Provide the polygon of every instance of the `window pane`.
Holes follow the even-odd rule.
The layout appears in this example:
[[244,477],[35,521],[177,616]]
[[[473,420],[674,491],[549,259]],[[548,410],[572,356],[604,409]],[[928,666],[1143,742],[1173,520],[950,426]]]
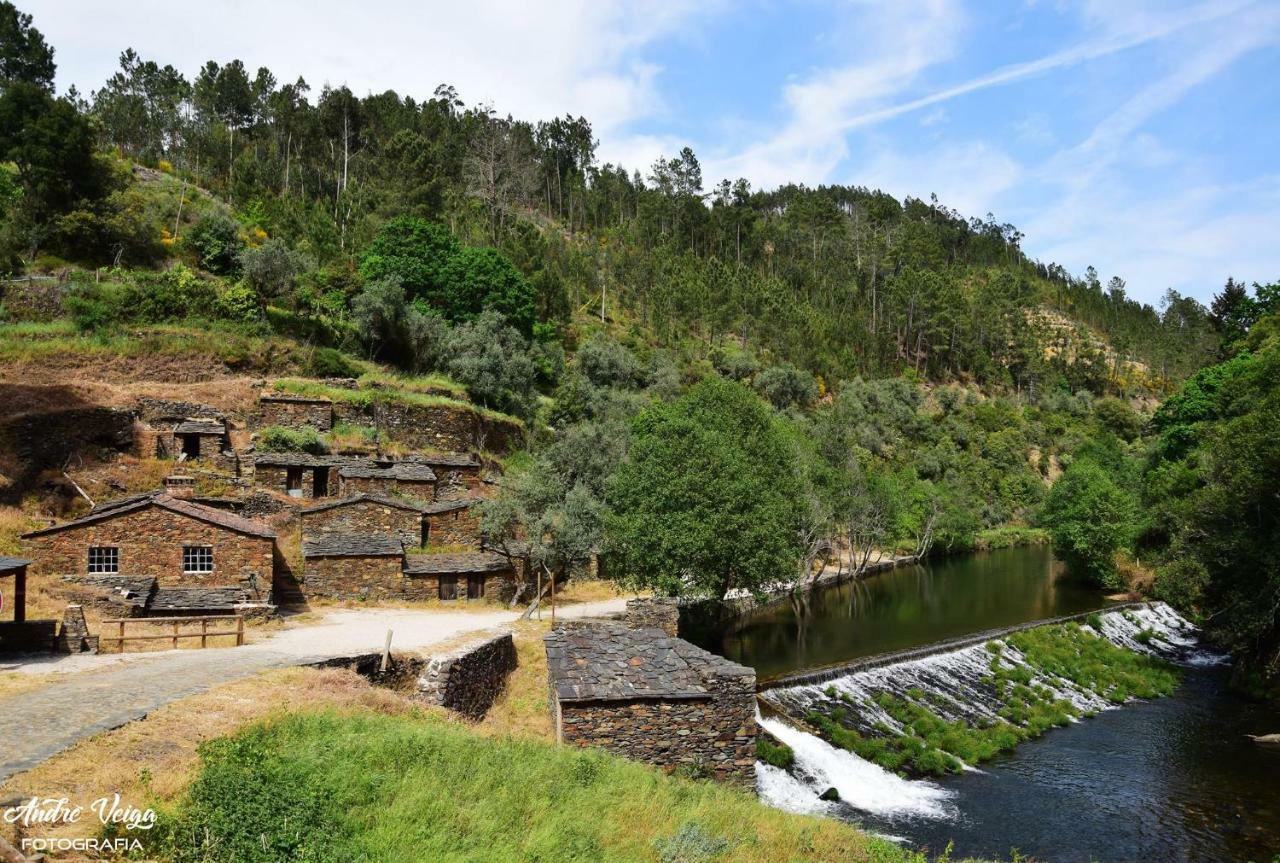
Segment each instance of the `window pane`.
[[88,572],[92,574],[116,574],[119,570],[118,547],[90,547],[88,551]]
[[209,546],[183,546],[183,571],[187,573],[205,573],[213,571],[213,549]]

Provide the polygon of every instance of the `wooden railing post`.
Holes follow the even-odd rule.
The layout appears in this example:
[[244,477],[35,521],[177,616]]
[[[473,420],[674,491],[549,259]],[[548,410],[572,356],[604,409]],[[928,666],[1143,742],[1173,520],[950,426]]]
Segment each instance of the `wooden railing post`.
[[180,625],[180,620],[175,617],[173,624],[172,647],[175,651],[178,647],[178,636]]
[[244,620],[243,616],[237,616],[237,627],[236,646],[242,646],[244,643]]
[[201,618],[201,648],[203,649],[207,647],[207,618]]
[[125,620],[121,619],[119,622],[119,642],[118,646],[119,652],[124,653],[125,633]]

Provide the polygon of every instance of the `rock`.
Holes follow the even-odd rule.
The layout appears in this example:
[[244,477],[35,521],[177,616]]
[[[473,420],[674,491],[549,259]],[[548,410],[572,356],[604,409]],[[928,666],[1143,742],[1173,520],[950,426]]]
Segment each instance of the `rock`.
[[1259,735],[1247,735],[1256,745],[1271,747],[1280,747],[1280,733],[1275,734]]
[[841,799],[838,790],[834,787],[828,787],[819,797],[820,800],[830,802],[837,802]]

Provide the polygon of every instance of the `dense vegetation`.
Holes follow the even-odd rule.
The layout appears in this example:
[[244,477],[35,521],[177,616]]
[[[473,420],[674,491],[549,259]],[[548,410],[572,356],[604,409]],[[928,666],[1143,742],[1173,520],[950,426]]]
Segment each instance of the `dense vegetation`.
[[328,713],[297,714],[203,745],[203,768],[182,805],[165,813],[150,839],[166,859],[198,861],[440,861],[504,860],[609,861],[659,860],[674,863],[789,860],[923,862],[925,856],[906,852],[842,823],[786,814],[764,806],[746,793],[707,782],[693,782],[597,752],[580,752],[538,741],[482,738],[457,725],[433,719]]
[[[1156,591],[1201,616],[1239,649],[1276,651],[1280,584],[1274,564],[1274,448],[1265,431],[1274,414],[1276,286],[1228,283],[1210,308],[1170,291],[1157,309],[1128,298],[1123,281],[1027,258],[1017,229],[992,217],[966,218],[943,205],[848,185],[755,190],[743,179],[707,183],[690,149],[640,170],[597,162],[591,122],[578,116],[528,122],[467,104],[446,84],[426,98],[311,87],[235,61],[205,63],[192,77],[124,50],[118,72],[93,93],[54,95],[55,54],[28,17],[4,1],[0,18],[0,258],[9,270],[57,275],[48,297],[14,284],[0,298],[0,318],[39,328],[69,317],[95,351],[138,345],[132,334],[183,325],[235,353],[284,337],[309,349],[288,352],[287,373],[355,378],[374,360],[441,383],[446,393],[407,390],[405,399],[459,398],[522,419],[531,449],[510,459],[501,499],[485,509],[486,528],[495,545],[545,574],[564,578],[603,548],[607,572],[662,590],[716,595],[808,580],[823,560],[857,570],[881,547],[919,554],[1027,538],[1038,520],[1075,569],[1113,588],[1141,587],[1157,564]],[[27,340],[0,346],[3,356],[54,348]],[[1179,393],[1151,420],[1153,400]],[[313,447],[277,436],[271,446]]]

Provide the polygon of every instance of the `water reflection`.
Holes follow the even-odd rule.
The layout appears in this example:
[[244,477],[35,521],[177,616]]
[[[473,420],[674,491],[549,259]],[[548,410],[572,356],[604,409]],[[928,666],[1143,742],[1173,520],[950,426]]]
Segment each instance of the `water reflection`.
[[1098,608],[1106,603],[1099,592],[1070,578],[1047,547],[1025,547],[946,558],[924,565],[902,567],[861,580],[815,591],[762,609],[729,632],[691,632],[689,637],[711,650],[755,668],[761,677],[769,677],[799,669],[835,663],[862,656],[913,647],[986,629]]

